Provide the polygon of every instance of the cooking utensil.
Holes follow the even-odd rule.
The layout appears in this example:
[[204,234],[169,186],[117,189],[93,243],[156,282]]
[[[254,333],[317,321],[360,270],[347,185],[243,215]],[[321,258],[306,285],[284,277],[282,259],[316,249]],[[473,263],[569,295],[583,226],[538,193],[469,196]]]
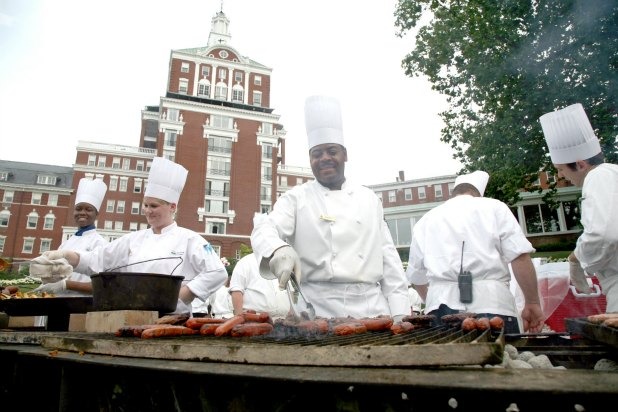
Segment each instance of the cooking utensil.
[[290,279],[286,286],[290,303],[290,307],[296,320],[315,320],[315,310],[313,306],[304,296],[294,274],[291,274]]

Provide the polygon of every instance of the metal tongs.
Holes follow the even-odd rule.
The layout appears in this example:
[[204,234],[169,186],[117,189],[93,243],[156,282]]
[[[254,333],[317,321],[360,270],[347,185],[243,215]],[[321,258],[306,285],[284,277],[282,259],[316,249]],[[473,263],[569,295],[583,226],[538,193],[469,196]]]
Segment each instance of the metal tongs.
[[288,295],[290,302],[290,308],[296,321],[303,320],[315,320],[315,311],[313,306],[303,295],[299,284],[293,272],[290,277],[290,281],[286,285]]

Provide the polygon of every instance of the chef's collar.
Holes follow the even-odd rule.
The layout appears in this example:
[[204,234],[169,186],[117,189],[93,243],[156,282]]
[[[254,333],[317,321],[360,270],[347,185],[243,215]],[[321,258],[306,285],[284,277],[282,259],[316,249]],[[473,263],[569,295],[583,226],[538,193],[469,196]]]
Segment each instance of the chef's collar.
[[161,229],[161,234],[163,234],[167,232],[172,230],[177,227],[177,222],[174,221],[169,225]]
[[94,224],[92,224],[87,226],[79,228],[77,232],[76,231],[75,236],[82,236],[83,233],[87,231],[92,230],[96,228]]

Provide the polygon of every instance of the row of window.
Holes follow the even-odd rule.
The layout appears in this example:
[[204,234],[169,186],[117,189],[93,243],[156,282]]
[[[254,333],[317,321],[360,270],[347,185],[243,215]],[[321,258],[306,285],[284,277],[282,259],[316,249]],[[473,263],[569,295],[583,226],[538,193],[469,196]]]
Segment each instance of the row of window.
[[[443,197],[443,188],[442,184],[433,185],[434,198],[439,199]],[[416,187],[418,199],[422,200],[427,198],[426,187],[424,186],[418,186]],[[404,200],[409,201],[413,200],[413,188],[403,188],[404,196]],[[395,203],[397,200],[397,190],[389,190],[388,193],[388,203]],[[448,183],[449,197],[452,193],[454,183]],[[382,201],[382,192],[378,192],[377,195]]]
[[[12,203],[14,200],[14,191],[9,190],[5,190],[3,194],[2,203]],[[31,199],[31,204],[36,205],[42,205],[42,193],[38,192],[32,192]],[[48,194],[47,201],[47,206],[58,206],[58,194]]]
[[[136,159],[124,158],[114,156],[112,159],[111,168],[118,170],[131,170],[131,161],[134,160],[135,161],[135,165],[133,170],[149,172],[152,162],[150,161]],[[91,167],[106,168],[107,166],[107,156],[103,155],[89,154],[88,159],[87,165]]]
[[[219,68],[217,72],[217,77],[219,80],[223,80],[227,79],[230,69],[226,68]],[[201,73],[202,77],[207,79],[211,77],[211,66],[201,65]],[[241,71],[235,70],[237,71],[233,71],[234,75],[234,82],[242,82],[245,74]],[[190,62],[181,62],[181,73],[189,73],[190,69]],[[262,86],[262,79],[261,75],[254,75],[254,80],[253,82],[255,86]]]
[[[244,103],[244,88],[239,84],[232,85],[231,96],[228,96],[229,88],[225,82],[220,81],[215,84],[214,95],[212,93],[211,83],[207,80],[203,79],[198,82],[197,95],[199,97],[212,98],[218,100],[229,100],[238,103]],[[178,85],[178,94],[189,94],[189,79],[184,78],[180,78]],[[262,106],[262,92],[255,90],[252,94],[252,105],[260,107]]]

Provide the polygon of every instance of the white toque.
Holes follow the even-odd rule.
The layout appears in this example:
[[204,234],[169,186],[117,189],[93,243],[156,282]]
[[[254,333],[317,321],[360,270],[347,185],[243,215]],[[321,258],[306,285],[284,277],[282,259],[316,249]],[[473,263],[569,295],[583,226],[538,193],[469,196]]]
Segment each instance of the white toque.
[[339,101],[333,97],[316,95],[307,98],[305,104],[305,123],[308,140],[309,151],[315,146],[328,143],[335,143],[344,146],[344,140],[343,135],[341,109]]
[[482,197],[489,179],[489,174],[484,171],[476,171],[471,173],[463,175],[457,176],[453,188],[457,187],[458,184],[467,183],[473,185],[479,192]]
[[86,203],[92,205],[98,212],[107,190],[106,184],[100,179],[81,178],[79,182],[76,194],[75,205],[82,203]]
[[554,164],[565,164],[588,159],[600,153],[601,149],[599,141],[595,133],[581,104],[577,103],[559,110],[541,115],[540,120],[545,139],[549,149],[551,159]]
[[148,182],[144,194],[145,197],[151,197],[163,200],[167,202],[177,204],[185,184],[188,173],[187,169],[180,165],[167,159],[160,157],[154,157],[148,178]]

